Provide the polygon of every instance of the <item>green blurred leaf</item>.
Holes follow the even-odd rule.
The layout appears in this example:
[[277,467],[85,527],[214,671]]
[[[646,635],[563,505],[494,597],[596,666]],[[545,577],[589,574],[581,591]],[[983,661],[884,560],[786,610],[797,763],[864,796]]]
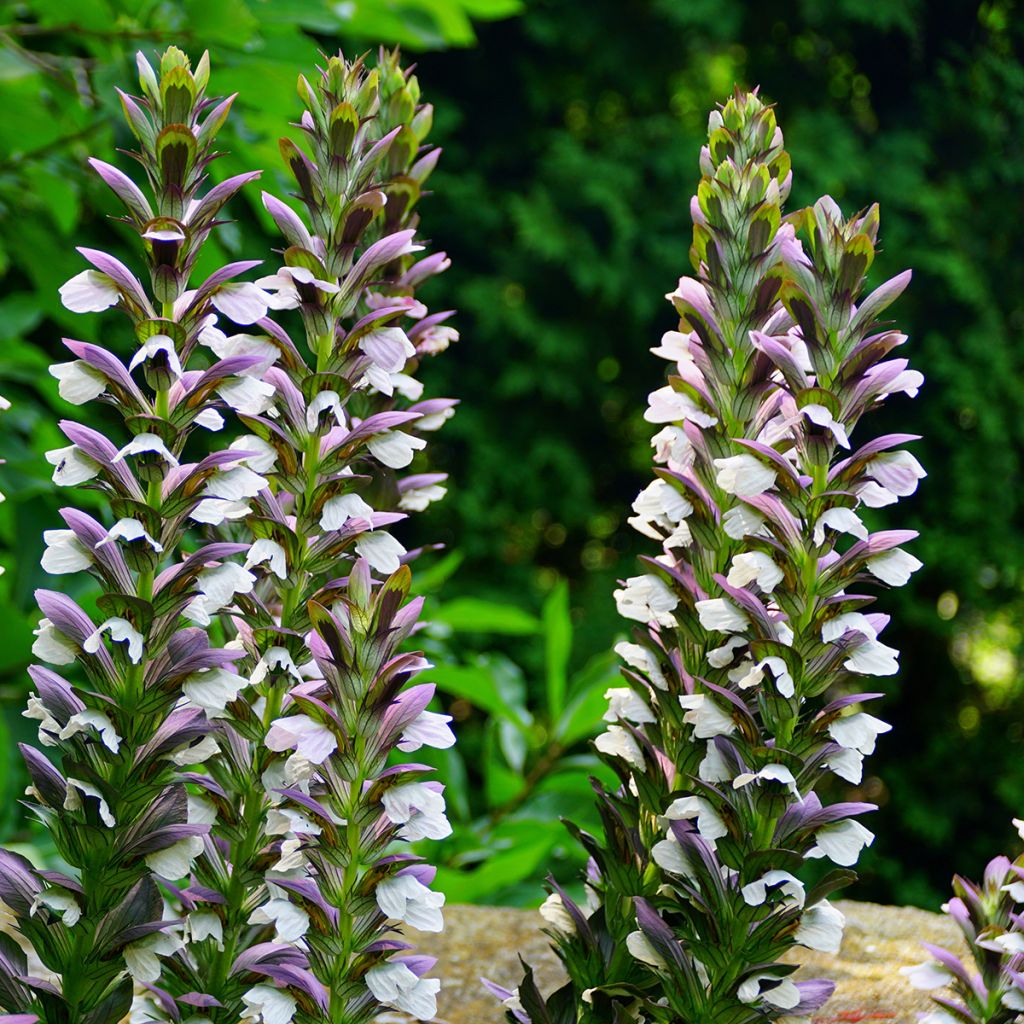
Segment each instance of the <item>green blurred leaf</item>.
[[541,626],[540,620],[517,606],[466,597],[447,602],[434,612],[432,618],[458,632],[471,632],[523,636],[539,633]]
[[569,612],[568,582],[560,580],[546,599],[542,611],[545,651],[545,666],[548,714],[553,719],[559,718],[563,712],[567,683],[567,674],[572,645],[572,624]]

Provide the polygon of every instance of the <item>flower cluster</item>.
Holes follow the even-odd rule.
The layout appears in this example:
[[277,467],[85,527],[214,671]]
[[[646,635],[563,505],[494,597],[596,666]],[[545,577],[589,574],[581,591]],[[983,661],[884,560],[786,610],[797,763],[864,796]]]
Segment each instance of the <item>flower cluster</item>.
[[253,263],[231,263],[189,290],[190,271],[223,206],[254,174],[238,175],[201,194],[216,135],[233,102],[206,97],[209,65],[205,55],[194,71],[184,54],[172,47],[163,55],[159,75],[140,57],[143,99],[122,95],[123,110],[137,141],[149,193],[116,168],[97,160],[91,165],[126,207],[125,222],[144,253],[151,289],[113,256],[87,248],[78,250],[91,266],[60,288],[65,307],[80,314],[114,309],[126,315],[139,348],[128,365],[101,346],[64,339],[72,359],[50,367],[64,399],[77,406],[96,401],[112,410],[110,435],[76,421],[60,423],[69,445],[47,453],[57,485],[100,490],[109,504],[111,521],[103,523],[75,507],[62,508],[63,528],[46,530],[42,568],[51,575],[89,574],[100,593],[88,610],[61,591],[37,591],[41,618],[32,651],[42,663],[29,669],[34,688],[24,715],[38,722],[39,748],[22,747],[31,780],[30,804],[73,874],[32,870],[24,859],[4,852],[0,901],[17,942],[6,942],[0,955],[0,1006],[49,1020],[118,1021],[133,1003],[133,979],[151,983],[158,975],[157,957],[182,945],[166,916],[160,886],[186,876],[210,828],[192,808],[183,772],[217,750],[206,717],[183,697],[196,681],[228,670],[240,653],[211,644],[208,633],[181,623],[207,572],[240,549],[199,539],[193,527],[222,521],[231,507],[255,492],[240,479],[240,456],[221,451],[192,462],[186,456],[196,432],[215,433],[224,426],[221,392],[236,385],[253,363],[252,357],[223,359],[195,369],[199,333],[220,314],[246,325],[267,313],[267,295],[255,285],[237,280]]
[[[637,496],[630,524],[661,547],[614,595],[621,615],[636,624],[633,638],[618,645],[626,685],[609,691],[608,728],[595,745],[622,783],[614,792],[596,786],[603,836],[572,832],[591,855],[583,907],[555,886],[543,912],[571,981],[544,1003],[528,974],[516,993],[502,991],[510,1021],[634,1020],[751,1022],[808,1015],[829,997],[831,982],[791,980],[795,966],[778,961],[794,945],[837,952],[844,916],[825,897],[854,877],[850,869],[873,836],[855,817],[874,808],[864,803],[824,803],[815,790],[833,777],[857,785],[865,758],[889,726],[861,708],[878,693],[851,693],[860,677],[893,675],[898,653],[879,639],[889,618],[871,609],[871,588],[904,584],[921,563],[900,547],[915,535],[907,531],[869,532],[870,511],[912,493],[924,471],[903,446],[911,437],[891,434],[854,447],[851,438],[861,416],[895,393],[915,394],[922,376],[889,354],[906,340],[878,319],[910,280],[904,273],[861,298],[864,278],[875,254],[877,207],[846,220],[829,196],[784,219],[782,207],[790,188],[790,162],[772,110],[754,94],[738,94],[710,117],[708,144],[701,153],[702,178],[692,204],[694,278],[683,278],[669,298],[681,319],[652,352],[672,366],[667,384],[651,393],[645,419],[654,426],[655,479]],[[816,858],[836,865],[811,885],[801,867]]]
[[[1001,855],[987,864],[981,886],[959,876],[953,878],[954,896],[942,908],[956,923],[964,937],[973,969],[952,952],[931,944],[923,944],[931,958],[917,965],[900,969],[913,987],[922,990],[950,989],[952,993],[932,996],[937,1008],[922,1018],[922,1024],[1008,1024],[1019,1019],[1024,1010],[1024,856],[1013,862]],[[1019,832],[1024,839],[1024,821],[1014,820]]]
[[[391,756],[453,743],[447,717],[427,710],[434,687],[408,684],[428,663],[402,646],[417,627],[420,602],[409,597],[411,557],[387,528],[444,495],[443,475],[402,472],[454,410],[452,400],[424,400],[414,373],[421,357],[443,351],[458,335],[415,297],[416,286],[448,265],[443,253],[416,260],[417,199],[439,153],[422,145],[432,116],[395,54],[381,54],[376,68],[331,57],[316,88],[300,77],[311,157],[287,140],[281,146],[312,224],[269,194],[263,202],[285,237],[284,267],[256,283],[237,281],[255,262],[230,264],[190,289],[196,259],[225,202],[256,175],[238,175],[203,192],[214,139],[232,104],[206,98],[209,66],[170,48],[156,71],[139,55],[143,97],[121,96],[148,189],[105,162],[91,164],[124,205],[148,264],[150,288],[110,254],[80,249],[91,266],[61,288],[63,303],[74,312],[126,312],[138,346],[128,365],[100,346],[66,340],[73,359],[51,368],[62,396],[72,403],[104,402],[122,419],[116,440],[84,423],[61,423],[70,445],[48,454],[58,485],[99,489],[110,505],[109,524],[71,507],[61,511],[67,528],[47,531],[43,568],[52,574],[89,573],[101,591],[92,613],[61,592],[40,591],[33,692],[25,715],[38,721],[41,751],[25,747],[34,809],[72,873],[34,870],[25,859],[0,850],[0,925],[15,941],[0,943],[0,1009],[56,1021],[181,1020],[286,1024],[296,1015],[362,1023],[387,1006],[432,1018],[439,982],[423,977],[432,964],[393,935],[403,922],[439,931],[443,898],[429,889],[434,871],[401,846],[449,834],[440,785],[427,779],[430,769]],[[269,310],[298,310],[304,345],[267,317]],[[218,451],[188,460],[229,434]]]
[[432,685],[405,685],[428,666],[421,656],[398,650],[416,626],[419,603],[408,601],[410,556],[389,528],[445,494],[443,475],[407,472],[414,457],[453,411],[454,401],[422,399],[423,385],[413,376],[422,357],[442,351],[458,335],[415,297],[417,285],[449,265],[443,253],[416,260],[417,199],[439,153],[423,146],[432,111],[420,103],[416,79],[402,71],[396,54],[381,53],[375,69],[339,56],[329,58],[315,86],[299,77],[307,151],[286,139],[280,145],[306,214],[265,192],[262,202],[283,236],[283,266],[258,281],[272,309],[294,317],[301,341],[267,318],[241,335],[208,325],[199,340],[221,358],[253,360],[243,379],[224,396],[246,430],[231,446],[256,491],[221,530],[224,541],[246,543],[245,561],[213,569],[186,614],[203,625],[218,620],[239,658],[231,670],[210,677],[188,695],[215,724],[221,753],[191,778],[211,824],[211,836],[181,897],[189,909],[190,954],[170,961],[165,990],[179,1001],[200,984],[212,1019],[285,1022],[297,1012],[355,1022],[370,1018],[384,1005],[431,1018],[440,982],[422,977],[432,960],[402,954],[408,947],[387,933],[403,922],[440,931],[442,896],[428,889],[434,872],[394,844],[449,834],[440,787],[423,779],[429,768],[389,764],[390,753],[453,743],[447,717],[428,710]]

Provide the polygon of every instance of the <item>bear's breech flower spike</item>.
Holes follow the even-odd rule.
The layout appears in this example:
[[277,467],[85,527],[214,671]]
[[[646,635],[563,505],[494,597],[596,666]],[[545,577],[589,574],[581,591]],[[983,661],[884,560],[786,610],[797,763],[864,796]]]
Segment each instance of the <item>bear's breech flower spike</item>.
[[[829,196],[786,218],[791,166],[773,111],[755,94],[737,94],[711,116],[697,193],[692,202],[694,271],[668,297],[681,319],[653,351],[670,365],[667,382],[651,394],[645,417],[654,428],[655,478],[637,495],[630,523],[660,548],[614,595],[634,635],[618,645],[625,685],[610,692],[609,725],[595,746],[622,783],[615,792],[596,786],[602,834],[573,833],[590,854],[585,907],[555,888],[543,911],[570,981],[545,1004],[528,973],[518,991],[503,994],[509,1021],[587,1020],[728,1021],[739,1024],[811,1015],[832,992],[829,981],[797,980],[779,957],[793,946],[838,952],[844,917],[826,898],[854,877],[850,869],[874,836],[857,818],[874,807],[859,802],[823,805],[815,789],[830,776],[859,784],[863,761],[890,726],[862,709],[877,696],[862,680],[898,671],[898,653],[881,639],[889,617],[874,610],[873,591],[904,584],[921,564],[904,549],[913,531],[870,531],[875,509],[912,494],[924,472],[906,448],[907,434],[860,440],[860,418],[896,392],[914,395],[923,379],[892,353],[906,338],[880,319],[910,279],[905,273],[864,295],[864,278],[876,252],[877,206],[846,220]],[[835,865],[816,885],[804,881],[804,861],[822,858]]]
[[188,771],[216,751],[208,718],[186,698],[195,681],[229,675],[241,652],[222,648],[187,613],[202,591],[204,574],[231,566],[244,545],[206,542],[195,528],[218,517],[232,491],[228,481],[241,459],[230,451],[191,461],[191,435],[223,426],[219,391],[244,381],[253,359],[202,360],[205,370],[191,367],[199,335],[218,313],[246,324],[266,314],[268,295],[240,278],[254,263],[232,263],[189,291],[192,267],[221,207],[252,175],[242,175],[206,190],[206,168],[229,103],[207,98],[208,59],[195,67],[173,46],[164,53],[158,73],[139,55],[143,98],[121,97],[146,178],[141,186],[109,163],[91,162],[124,207],[149,284],[113,255],[80,247],[87,267],[59,289],[65,307],[80,314],[116,310],[129,318],[139,348],[128,363],[99,345],[64,339],[71,358],[50,368],[62,395],[70,404],[106,403],[124,419],[110,437],[78,422],[60,423],[69,444],[47,454],[56,484],[102,491],[111,512],[102,522],[71,505],[61,510],[62,524],[45,532],[44,570],[55,576],[88,572],[101,589],[92,614],[59,589],[36,592],[41,616],[33,651],[40,662],[29,670],[34,688],[24,715],[37,723],[40,749],[24,746],[32,810],[44,824],[69,872],[37,871],[13,852],[0,853],[0,899],[17,939],[0,952],[0,1009],[49,1021],[112,1024],[129,1014],[135,985],[157,983],[167,958],[177,956],[187,938],[172,895],[209,839],[210,824],[187,790]]

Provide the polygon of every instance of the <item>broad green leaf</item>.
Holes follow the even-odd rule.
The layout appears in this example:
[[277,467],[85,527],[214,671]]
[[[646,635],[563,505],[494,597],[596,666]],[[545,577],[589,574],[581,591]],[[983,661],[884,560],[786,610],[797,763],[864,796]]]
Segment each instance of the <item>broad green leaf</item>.
[[563,712],[567,683],[567,673],[572,644],[572,624],[569,612],[568,582],[560,580],[545,601],[542,612],[545,649],[545,665],[548,714],[552,720],[559,718]]

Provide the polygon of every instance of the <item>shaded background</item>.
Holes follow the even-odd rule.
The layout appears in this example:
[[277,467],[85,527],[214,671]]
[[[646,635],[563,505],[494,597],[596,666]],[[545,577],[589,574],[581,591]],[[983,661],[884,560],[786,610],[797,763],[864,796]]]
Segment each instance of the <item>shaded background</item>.
[[[887,512],[887,524],[923,531],[913,551],[927,563],[909,587],[884,597],[903,666],[880,713],[894,723],[853,798],[875,800],[877,841],[861,862],[862,881],[848,896],[935,907],[955,870],[977,875],[988,857],[1016,843],[1008,819],[1024,815],[1024,693],[1022,689],[1022,423],[1024,260],[1019,253],[1024,186],[1024,26],[1013,1],[809,0],[768,5],[737,0],[357,0],[343,4],[272,0],[195,0],[138,5],[107,0],[28,0],[0,5],[0,389],[15,405],[3,418],[0,535],[7,574],[0,578],[0,831],[10,842],[43,844],[22,821],[16,801],[23,781],[12,741],[29,733],[19,714],[25,698],[41,528],[56,524],[59,503],[41,453],[59,444],[55,418],[70,413],[46,372],[63,332],[127,347],[102,318],[72,317],[58,305],[56,288],[83,265],[73,245],[94,245],[131,259],[127,236],[107,218],[112,200],[84,168],[84,158],[126,144],[112,87],[135,88],[132,53],[178,43],[193,53],[210,48],[216,92],[242,92],[214,177],[278,163],[276,140],[298,112],[293,80],[325,50],[398,42],[417,54],[420,82],[436,109],[434,138],[446,151],[423,211],[423,234],[452,255],[455,266],[424,296],[433,307],[458,307],[463,341],[424,372],[429,390],[463,399],[433,455],[453,477],[449,498],[420,521],[414,541],[443,540],[450,550],[422,578],[437,625],[429,638],[446,704],[460,722],[460,754],[439,755],[458,834],[444,847],[442,881],[454,899],[537,903],[544,870],[570,876],[575,865],[556,816],[588,816],[588,748],[614,668],[607,652],[621,628],[610,594],[644,543],[623,526],[629,503],[648,476],[650,428],[641,419],[646,394],[660,383],[661,366],[647,351],[675,321],[662,297],[688,269],[689,207],[708,110],[739,82],[775,100],[794,166],[792,209],[828,191],[848,211],[880,201],[883,245],[876,280],[913,266],[915,282],[894,311],[928,384],[915,402],[895,401],[870,429],[906,428],[925,436],[915,451],[930,473],[916,497]],[[206,260],[260,256],[272,245],[254,188]]]

